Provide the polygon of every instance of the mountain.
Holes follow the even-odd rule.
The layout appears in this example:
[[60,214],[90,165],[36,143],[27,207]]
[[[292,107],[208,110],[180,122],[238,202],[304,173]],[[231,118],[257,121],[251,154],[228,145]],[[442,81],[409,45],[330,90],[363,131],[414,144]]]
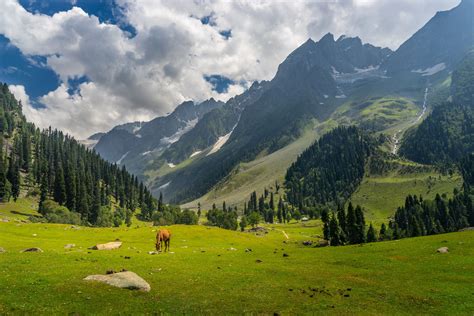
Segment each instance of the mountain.
[[435,16],[409,39],[400,46],[382,65],[382,69],[386,70],[388,75],[393,75],[402,72],[409,72],[418,73],[424,76],[428,76],[433,75],[443,70],[449,70],[464,57],[467,51],[474,47],[474,21],[473,17],[474,7],[474,0],[463,0],[458,6],[450,10],[436,13]]
[[250,161],[261,155],[267,155],[289,144],[300,136],[306,125],[314,119],[321,121],[326,120],[338,105],[347,97],[338,84],[338,75],[358,74],[362,68],[375,71],[391,51],[387,49],[377,48],[371,45],[363,45],[359,38],[341,38],[336,41],[332,34],[328,33],[318,43],[310,39],[290,54],[280,66],[274,78],[264,86],[264,90],[258,98],[246,105],[241,114],[238,123],[226,137],[224,144],[218,144],[218,150],[211,151],[205,156],[198,157],[184,167],[171,171],[150,185],[155,194],[162,191],[173,201],[180,202],[195,198],[205,193],[213,186],[230,174],[239,163]]
[[187,101],[177,106],[175,110],[170,114],[166,116],[156,118],[148,122],[137,122],[120,125],[115,127],[100,138],[94,149],[106,160],[127,166],[135,173],[141,176],[143,175],[143,167],[149,161],[147,155],[160,153],[170,145],[176,142],[185,133],[194,127],[199,120],[207,113],[212,110],[221,107],[223,103],[210,98],[209,100],[196,104],[191,101]]

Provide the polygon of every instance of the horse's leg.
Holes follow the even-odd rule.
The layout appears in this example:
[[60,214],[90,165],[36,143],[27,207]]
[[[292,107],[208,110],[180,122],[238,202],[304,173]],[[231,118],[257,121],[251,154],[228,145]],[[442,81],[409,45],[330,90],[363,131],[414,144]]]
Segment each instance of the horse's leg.
[[166,244],[167,246],[168,251],[169,253],[170,243],[170,239],[169,237]]

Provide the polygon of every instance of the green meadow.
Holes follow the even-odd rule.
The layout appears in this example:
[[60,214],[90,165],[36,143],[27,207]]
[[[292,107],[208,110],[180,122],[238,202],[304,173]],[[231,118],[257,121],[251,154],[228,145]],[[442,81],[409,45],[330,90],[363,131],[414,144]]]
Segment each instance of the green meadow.
[[[284,315],[295,314],[397,314],[473,315],[474,309],[474,231],[470,231],[353,246],[319,248],[305,245],[301,242],[309,240],[317,244],[321,234],[321,222],[315,221],[268,225],[266,233],[230,231],[212,227],[175,225],[168,228],[172,231],[171,252],[151,255],[147,252],[154,250],[154,241],[157,227],[136,221],[132,227],[107,228],[74,227],[70,225],[30,223],[14,209],[28,208],[30,202],[24,199],[17,205],[5,204],[0,207],[0,218],[9,222],[0,221],[0,246],[6,250],[0,254],[0,314],[80,314],[220,314]],[[119,271],[123,269],[133,271],[145,279],[151,286],[151,292],[138,292],[85,281],[84,277],[91,274],[104,274],[108,270]],[[119,250],[97,251],[87,249],[98,243],[111,241],[119,239],[124,243]],[[44,253],[20,253],[27,247],[40,247]],[[449,254],[435,253],[442,246],[449,246]],[[73,249],[64,249],[65,244],[76,244]],[[31,209],[20,213],[35,213]]]

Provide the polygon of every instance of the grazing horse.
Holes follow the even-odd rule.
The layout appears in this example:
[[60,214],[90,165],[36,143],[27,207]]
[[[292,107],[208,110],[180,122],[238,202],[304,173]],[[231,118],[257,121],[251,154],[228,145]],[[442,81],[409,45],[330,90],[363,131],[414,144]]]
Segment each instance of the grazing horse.
[[156,250],[159,252],[161,252],[161,243],[164,242],[165,246],[165,253],[168,249],[169,252],[170,241],[171,237],[171,233],[169,230],[165,229],[162,229],[158,231],[156,238]]

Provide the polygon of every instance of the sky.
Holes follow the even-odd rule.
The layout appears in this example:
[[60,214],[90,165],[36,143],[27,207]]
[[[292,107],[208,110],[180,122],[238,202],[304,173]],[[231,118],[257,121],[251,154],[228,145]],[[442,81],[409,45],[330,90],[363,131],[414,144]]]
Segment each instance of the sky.
[[199,102],[211,97],[225,101],[236,94],[240,94],[256,80],[270,80],[285,57],[309,38],[316,41],[329,31],[335,35],[359,36],[363,42],[390,48],[394,50],[426,23],[436,12],[450,9],[458,4],[460,0],[313,0],[272,1],[268,0],[225,0],[219,1],[189,0],[0,0],[0,82],[6,82],[16,97],[22,101],[26,118],[42,128],[52,127],[60,129],[80,139],[84,139],[97,132],[110,130],[115,125],[133,121],[146,121],[170,112],[179,104],[187,100]]

